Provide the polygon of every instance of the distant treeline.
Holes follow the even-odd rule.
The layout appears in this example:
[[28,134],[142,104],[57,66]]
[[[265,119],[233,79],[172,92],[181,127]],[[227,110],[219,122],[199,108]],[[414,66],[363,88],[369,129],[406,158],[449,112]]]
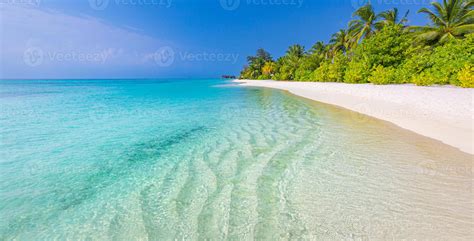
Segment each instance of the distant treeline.
[[303,46],[297,44],[290,47],[284,56],[279,58],[275,61],[268,52],[263,49],[257,50],[256,56],[248,56],[248,64],[241,72],[240,79],[263,79],[330,82],[389,84],[413,83],[419,85],[444,85],[448,84],[466,87],[474,88],[474,0],[443,0],[442,3],[433,1],[431,9],[425,8],[420,9],[419,13],[427,15],[430,21],[428,26],[407,26],[408,11],[401,16],[396,8],[376,14],[371,4],[366,5],[355,11],[353,15],[353,19],[348,25],[347,29],[343,29],[333,35],[329,43],[318,42],[307,51]]

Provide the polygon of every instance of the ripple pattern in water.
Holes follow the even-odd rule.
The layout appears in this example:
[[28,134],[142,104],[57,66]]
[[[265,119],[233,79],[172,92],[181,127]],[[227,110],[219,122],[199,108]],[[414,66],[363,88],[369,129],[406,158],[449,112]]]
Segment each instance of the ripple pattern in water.
[[472,156],[432,140],[398,128],[388,123],[332,106],[295,97],[281,91],[233,86],[217,80],[79,81],[62,80],[58,81],[0,81],[0,179],[0,240],[90,239],[95,240],[213,240],[294,239],[313,240],[370,239],[473,240]]

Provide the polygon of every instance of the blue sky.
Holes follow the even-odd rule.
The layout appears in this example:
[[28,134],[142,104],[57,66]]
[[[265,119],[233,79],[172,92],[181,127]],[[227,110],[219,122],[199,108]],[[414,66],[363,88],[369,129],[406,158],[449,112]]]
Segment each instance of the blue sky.
[[[365,0],[77,0],[73,1],[55,0],[0,0],[0,37],[1,63],[0,78],[195,78],[218,77],[223,74],[237,74],[246,61],[246,56],[253,54],[257,48],[264,47],[275,57],[281,56],[289,45],[297,43],[309,47],[317,41],[327,41],[333,32],[346,27],[355,8],[363,4]],[[429,5],[430,0],[372,0],[377,11],[397,7],[403,12],[410,9],[410,24],[426,24],[425,16],[416,13],[419,8]]]

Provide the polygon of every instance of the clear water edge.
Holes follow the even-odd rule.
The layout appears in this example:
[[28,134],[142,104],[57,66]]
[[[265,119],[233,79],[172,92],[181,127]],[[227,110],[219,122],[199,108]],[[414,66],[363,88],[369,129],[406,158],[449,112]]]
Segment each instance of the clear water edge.
[[472,156],[428,138],[420,136],[385,122],[339,108],[293,96],[282,91],[234,86],[218,80],[184,81],[65,81],[28,82],[0,81],[1,185],[0,213],[2,217],[0,232],[1,239],[99,239],[103,240],[236,239],[446,239],[469,240],[473,237]]

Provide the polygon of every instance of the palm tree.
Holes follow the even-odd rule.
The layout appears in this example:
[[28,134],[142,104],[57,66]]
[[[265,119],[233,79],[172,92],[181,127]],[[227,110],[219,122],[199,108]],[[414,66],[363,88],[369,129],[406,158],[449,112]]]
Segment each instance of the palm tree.
[[401,19],[400,20],[399,15],[399,11],[397,8],[393,8],[395,9],[385,11],[379,14],[378,13],[378,18],[383,19],[376,23],[376,28],[379,30],[383,28],[385,26],[396,25],[400,25],[404,27],[405,27],[406,22],[408,21],[407,17],[409,13],[409,9]]
[[319,41],[315,43],[309,51],[309,53],[312,57],[325,58],[329,58],[331,54],[330,51],[332,50],[332,46],[330,44],[326,45],[324,42],[320,41]]
[[304,47],[298,44],[297,44],[290,46],[288,50],[287,51],[287,56],[291,58],[300,58],[305,54]]
[[423,8],[419,10],[419,13],[427,14],[432,23],[427,26],[417,26],[410,28],[418,34],[418,39],[424,41],[431,43],[442,43],[454,38],[462,38],[466,34],[474,32],[474,11],[473,13],[474,0],[443,0],[443,3],[435,2],[432,3],[433,9]]
[[250,78],[254,79],[261,75],[261,71],[266,62],[273,61],[271,56],[268,52],[261,48],[259,49],[258,49],[255,56],[248,56],[247,58],[248,66],[245,71],[245,72],[249,77],[246,78]]
[[272,61],[273,62],[266,62],[264,66],[262,68],[262,74],[269,78],[273,77],[273,75],[276,69],[276,63]]
[[375,12],[371,4],[370,3],[360,8],[354,12],[353,17],[357,17],[357,19],[353,20],[349,23],[349,32],[353,35],[354,39],[354,43],[359,43],[362,39],[370,36],[374,33],[377,20],[378,17]]
[[337,52],[337,51],[341,51],[344,53],[348,51],[349,50],[352,43],[352,39],[347,30],[342,29],[336,33],[332,35],[330,42],[332,46],[331,51],[332,49],[333,54]]
[[325,46],[324,42],[320,41],[319,41],[315,43],[309,51],[309,53],[315,55],[319,55],[323,54],[325,50]]
[[257,62],[261,62],[263,63],[268,61],[272,61],[272,57],[271,57],[270,53],[269,53],[262,48],[259,48],[257,51],[255,56],[249,56],[247,57],[247,61],[250,63]]
[[283,66],[283,70],[280,72],[284,72],[288,79],[293,79],[296,71],[300,65],[302,60],[305,55],[305,52],[304,47],[298,44],[297,44],[290,46],[286,53],[286,54],[281,60]]

